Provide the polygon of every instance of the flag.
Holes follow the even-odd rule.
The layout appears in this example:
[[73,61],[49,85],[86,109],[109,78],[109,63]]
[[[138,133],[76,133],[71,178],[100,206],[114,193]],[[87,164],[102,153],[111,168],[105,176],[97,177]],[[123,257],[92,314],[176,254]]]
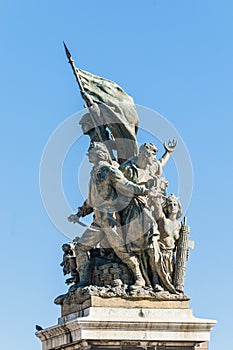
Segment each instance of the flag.
[[135,105],[133,100],[119,85],[114,82],[92,74],[83,70],[76,68],[84,90],[90,95],[95,103],[97,103],[101,112],[101,119],[111,132],[115,140],[118,155],[118,159],[125,160],[133,156],[137,155],[138,150],[136,136],[138,129],[138,116]]

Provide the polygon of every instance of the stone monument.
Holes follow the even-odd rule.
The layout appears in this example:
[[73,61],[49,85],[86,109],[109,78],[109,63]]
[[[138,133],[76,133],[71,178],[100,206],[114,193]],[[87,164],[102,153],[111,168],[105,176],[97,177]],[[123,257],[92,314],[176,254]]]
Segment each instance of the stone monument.
[[[189,239],[190,229],[186,222],[186,217],[181,221],[182,207],[178,198],[173,194],[167,194],[168,181],[163,177],[163,169],[178,144],[175,140],[164,142],[164,154],[160,159],[156,159],[157,148],[154,144],[146,142],[139,147],[137,143],[138,115],[132,98],[125,93],[116,83],[91,74],[75,67],[73,59],[65,45],[66,53],[77,81],[88,111],[80,120],[80,125],[84,134],[90,138],[90,145],[87,152],[89,162],[93,165],[90,176],[88,197],[75,214],[71,214],[68,219],[71,223],[87,226],[85,232],[71,242],[62,245],[63,259],[61,263],[64,275],[68,275],[66,282],[69,286],[67,293],[56,298],[54,303],[61,306],[61,315],[57,325],[39,331],[35,334],[42,340],[43,350],[74,350],[78,349],[103,350],[117,349],[172,350],[207,349],[211,329],[217,321],[195,318],[189,306],[189,297],[185,295],[184,284],[186,265],[192,243]],[[93,215],[92,225],[85,225],[80,219],[88,215]]]

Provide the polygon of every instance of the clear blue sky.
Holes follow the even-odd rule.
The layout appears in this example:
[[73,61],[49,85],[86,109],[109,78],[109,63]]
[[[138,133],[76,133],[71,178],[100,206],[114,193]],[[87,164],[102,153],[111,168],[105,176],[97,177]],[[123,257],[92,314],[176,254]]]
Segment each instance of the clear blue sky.
[[[113,2],[105,0],[73,1],[49,1],[9,0],[0,4],[1,59],[1,146],[1,247],[1,333],[0,348],[7,350],[41,350],[41,343],[34,335],[35,323],[46,327],[56,324],[60,311],[58,306],[53,305],[53,299],[67,290],[60,266],[62,255],[60,247],[67,239],[50,221],[42,204],[39,187],[39,173],[40,161],[45,144],[56,127],[72,114],[82,109],[83,104],[63,51],[62,40],[66,41],[78,65],[84,69],[118,82],[134,99],[136,103],[157,110],[176,127],[188,147],[192,160],[194,172],[194,190],[191,204],[187,213],[195,248],[190,254],[186,284],[186,293],[191,296],[191,306],[195,316],[219,320],[218,324],[212,332],[210,350],[229,350],[232,346],[232,249],[233,245],[232,196],[232,174],[233,54],[233,4],[231,0],[148,0],[142,1],[120,0]],[[70,163],[70,178],[65,175],[64,188],[69,194],[76,178]],[[71,205],[74,210],[81,200],[70,196]]]

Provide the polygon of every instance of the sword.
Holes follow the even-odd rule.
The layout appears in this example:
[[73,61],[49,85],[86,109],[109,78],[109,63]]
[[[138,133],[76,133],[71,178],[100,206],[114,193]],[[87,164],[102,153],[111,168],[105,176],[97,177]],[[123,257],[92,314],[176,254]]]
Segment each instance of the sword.
[[88,225],[82,222],[77,214],[72,214],[68,217],[68,221],[70,222],[77,223],[83,227],[86,227],[84,228],[89,229],[93,231],[94,232],[99,232],[99,229],[95,229],[92,225]]

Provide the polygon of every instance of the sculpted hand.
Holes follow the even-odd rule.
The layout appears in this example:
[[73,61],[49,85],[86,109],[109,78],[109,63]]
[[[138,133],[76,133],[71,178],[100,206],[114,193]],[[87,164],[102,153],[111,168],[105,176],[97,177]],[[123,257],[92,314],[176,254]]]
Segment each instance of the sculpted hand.
[[79,216],[76,214],[72,214],[68,217],[68,221],[70,222],[77,223],[79,219]]
[[177,142],[174,138],[173,140],[169,140],[167,144],[165,140],[164,144],[164,148],[170,153],[172,153],[176,147],[177,146]]
[[83,205],[82,207],[78,207],[78,212],[76,214],[72,214],[68,217],[68,221],[70,222],[77,223],[80,217],[84,216],[83,213],[84,215],[83,210]]

